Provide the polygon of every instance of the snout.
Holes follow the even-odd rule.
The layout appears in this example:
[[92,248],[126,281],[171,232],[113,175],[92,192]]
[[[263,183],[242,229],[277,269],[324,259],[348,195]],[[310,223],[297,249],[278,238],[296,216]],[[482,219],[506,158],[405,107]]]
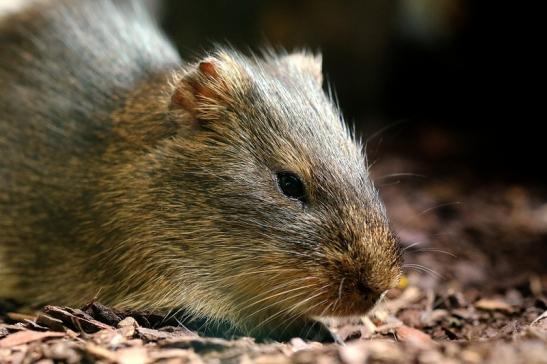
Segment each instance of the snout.
[[342,317],[363,315],[369,312],[381,299],[389,289],[384,287],[378,288],[377,286],[369,284],[365,281],[360,279],[353,279],[350,277],[343,277],[337,281],[331,283],[331,287],[337,287],[330,292],[326,305],[322,307],[318,307],[318,312],[313,313],[318,315]]
[[331,291],[331,295],[332,309],[331,316],[353,316],[366,314],[378,303],[388,290],[397,286],[400,275],[400,269],[398,264],[390,265],[385,264],[379,267],[371,263],[350,266],[340,264],[334,269],[330,278],[331,282],[331,287],[337,287]]
[[342,291],[341,295],[345,301],[345,308],[341,307],[341,311],[340,314],[347,315],[360,315],[365,314],[376,305],[381,298],[391,287],[390,285],[371,284],[366,279],[356,279],[353,283],[349,282],[346,289]]
[[402,272],[402,256],[396,236],[386,229],[382,229],[368,232],[358,239],[350,238],[341,239],[342,243],[325,246],[325,263],[322,270],[325,276],[326,283],[331,289],[329,303],[332,303],[330,311],[332,316],[352,316],[365,314],[373,308],[388,290],[397,286]]

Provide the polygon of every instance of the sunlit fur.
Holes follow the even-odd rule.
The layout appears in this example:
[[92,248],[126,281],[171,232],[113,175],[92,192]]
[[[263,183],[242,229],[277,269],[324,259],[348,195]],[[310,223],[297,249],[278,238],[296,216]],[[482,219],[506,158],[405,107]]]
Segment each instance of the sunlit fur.
[[[400,273],[400,251],[374,187],[370,181],[362,148],[351,136],[333,102],[322,92],[320,57],[303,52],[290,55],[268,51],[265,55],[246,57],[233,50],[218,48],[202,58],[214,65],[216,78],[199,71],[198,63],[184,63],[136,2],[86,1],[63,1],[47,8],[30,10],[0,24],[0,295],[16,298],[24,302],[82,305],[96,296],[101,302],[119,307],[155,310],[166,314],[183,307],[186,316],[226,321],[245,333],[261,336],[299,329],[310,316],[342,316],[364,314],[384,291],[396,284]],[[277,171],[290,171],[300,176],[309,195],[305,205],[280,193],[275,177]],[[185,103],[183,107],[172,102],[177,92]]]

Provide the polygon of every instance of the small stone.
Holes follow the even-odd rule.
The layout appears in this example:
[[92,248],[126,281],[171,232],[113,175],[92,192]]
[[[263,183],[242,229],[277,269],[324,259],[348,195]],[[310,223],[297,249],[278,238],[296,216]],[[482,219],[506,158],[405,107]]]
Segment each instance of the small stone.
[[137,322],[133,317],[129,316],[124,319],[120,321],[117,325],[118,328],[128,327],[130,326],[135,328],[139,326]]
[[118,328],[117,332],[118,331],[122,336],[127,338],[132,337],[134,336],[136,331],[139,326],[136,320],[132,317],[126,317],[126,318],[120,321],[117,326]]

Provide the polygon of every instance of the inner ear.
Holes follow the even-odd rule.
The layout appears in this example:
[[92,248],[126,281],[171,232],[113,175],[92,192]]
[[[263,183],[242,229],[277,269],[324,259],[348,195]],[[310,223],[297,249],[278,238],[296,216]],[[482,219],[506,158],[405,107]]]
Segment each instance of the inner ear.
[[176,86],[171,98],[171,110],[183,110],[195,119],[211,120],[231,102],[237,94],[243,91],[247,84],[244,70],[240,63],[232,56],[225,52],[219,51],[213,56],[205,58],[196,63],[191,65],[188,69],[184,70]]
[[214,84],[219,81],[218,63],[215,58],[210,57],[201,61],[184,74],[176,87],[171,99],[171,108],[181,108],[195,116],[200,101],[220,99],[221,95],[217,92],[219,88]]

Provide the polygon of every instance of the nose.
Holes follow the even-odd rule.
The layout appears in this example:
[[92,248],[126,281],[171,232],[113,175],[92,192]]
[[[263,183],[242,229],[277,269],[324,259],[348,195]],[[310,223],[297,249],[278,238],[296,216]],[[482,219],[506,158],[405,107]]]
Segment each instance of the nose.
[[358,293],[363,296],[369,297],[377,294],[374,290],[367,285],[366,282],[359,281],[358,283],[357,281],[356,288]]

